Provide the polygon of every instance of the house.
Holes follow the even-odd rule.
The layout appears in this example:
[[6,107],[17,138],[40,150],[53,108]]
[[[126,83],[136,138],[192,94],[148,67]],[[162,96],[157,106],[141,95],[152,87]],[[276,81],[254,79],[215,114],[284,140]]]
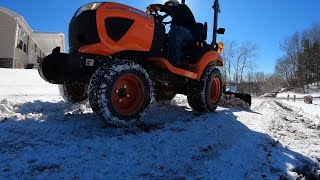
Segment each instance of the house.
[[61,47],[61,51],[65,53],[65,39],[64,34],[60,33],[44,32],[37,32],[33,31],[22,16],[6,8],[0,6],[0,68],[36,68],[40,59],[51,53],[52,49],[58,46]]

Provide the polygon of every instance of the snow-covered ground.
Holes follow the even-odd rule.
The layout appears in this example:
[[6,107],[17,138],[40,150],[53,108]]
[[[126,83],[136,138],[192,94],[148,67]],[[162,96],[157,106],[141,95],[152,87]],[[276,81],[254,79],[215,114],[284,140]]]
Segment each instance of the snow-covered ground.
[[279,98],[287,98],[289,94],[289,98],[293,99],[295,95],[297,99],[298,98],[302,99],[306,96],[311,96],[315,98],[320,98],[320,87],[315,85],[310,85],[308,89],[307,88],[305,93],[298,93],[290,91],[278,93],[276,97]]
[[314,99],[313,102],[313,104],[305,104],[303,100],[296,100],[295,102],[292,100],[286,101],[288,100],[285,100],[281,101],[291,106],[294,106],[307,113],[316,117],[320,117],[320,99]]
[[0,179],[278,179],[282,178],[295,179],[300,177],[308,172],[315,172],[319,166],[320,156],[320,135],[319,102],[307,105],[300,102],[288,102],[283,100],[255,98],[250,111],[235,109],[218,108],[217,112],[201,114],[192,112],[188,104],[185,96],[179,95],[170,103],[163,103],[153,104],[150,110],[143,118],[145,123],[138,127],[126,128],[116,128],[108,126],[93,114],[88,104],[82,105],[72,105],[62,101],[56,85],[51,85],[43,81],[35,70],[16,70],[0,69]]
[[46,101],[51,100],[58,101],[62,100],[59,94],[59,89],[58,91],[57,85],[53,85],[43,81],[39,75],[37,70],[31,70],[21,69],[17,70],[7,69],[0,68],[0,99],[6,98],[12,100],[17,100],[22,102],[26,102],[31,100],[44,100]]

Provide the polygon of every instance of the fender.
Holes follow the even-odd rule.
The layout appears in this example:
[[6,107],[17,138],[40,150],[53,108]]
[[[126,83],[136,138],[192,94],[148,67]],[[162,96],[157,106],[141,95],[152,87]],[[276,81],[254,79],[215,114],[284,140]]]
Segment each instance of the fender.
[[197,75],[197,80],[200,80],[201,77],[203,72],[207,66],[213,64],[211,65],[218,66],[223,66],[224,64],[223,60],[220,54],[215,51],[210,51],[206,53],[202,56],[202,57],[197,64],[196,71]]
[[158,57],[149,58],[146,60],[160,62],[161,64],[162,65],[157,65],[158,67],[167,68],[170,72],[193,79],[198,80],[200,80],[203,72],[208,65],[221,66],[223,66],[223,61],[221,55],[215,51],[209,51],[202,56],[199,62],[198,62],[194,68],[190,68],[189,70],[182,69],[177,67],[174,67],[167,59]]
[[148,58],[147,60],[151,61],[160,62],[161,64],[162,65],[157,65],[158,67],[162,67],[166,68],[171,72],[175,74],[187,77],[193,79],[198,79],[198,75],[194,72],[186,70],[176,67],[173,66],[168,60],[164,58],[157,57],[155,58]]

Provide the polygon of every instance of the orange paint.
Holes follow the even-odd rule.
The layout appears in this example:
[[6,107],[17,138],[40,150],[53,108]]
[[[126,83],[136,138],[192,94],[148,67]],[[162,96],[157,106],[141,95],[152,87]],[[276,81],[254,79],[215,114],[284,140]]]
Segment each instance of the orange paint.
[[168,68],[172,73],[183,76],[193,79],[197,79],[198,77],[198,75],[194,72],[189,71],[179,68],[173,66],[167,59],[163,58],[149,58],[146,60],[154,61],[158,61],[164,64],[166,68]]
[[216,66],[223,66],[223,61],[221,55],[215,51],[208,51],[207,53],[203,55],[199,62],[197,64],[196,73],[198,74],[198,78],[196,79],[200,80],[202,74],[206,67],[210,64],[214,64]]
[[[119,52],[128,50],[133,51],[149,51],[151,47],[152,42],[154,33],[154,17],[144,12],[134,8],[121,4],[108,2],[103,4],[102,6],[97,9],[96,16],[96,20],[99,37],[100,37],[101,43],[92,45],[85,46],[79,49],[79,52],[84,53],[96,54],[101,55],[108,56]],[[125,35],[117,42],[115,42],[108,36],[105,25],[105,18],[115,18],[117,17],[125,18],[129,19],[134,20],[133,24]]]
[[162,63],[165,67],[165,68],[169,69],[169,71],[175,74],[187,77],[193,79],[200,80],[201,77],[203,72],[207,66],[208,65],[213,64],[216,66],[223,66],[223,61],[220,55],[220,54],[215,51],[210,51],[205,54],[204,55],[197,64],[195,68],[190,67],[190,72],[189,70],[185,70],[177,67],[174,67],[167,59],[163,58],[148,58],[147,60],[153,61],[157,61]]
[[[105,56],[109,56],[118,53],[122,51],[143,51],[148,52],[151,47],[154,34],[154,28],[155,24],[153,16],[137,9],[121,4],[108,2],[103,4],[102,6],[97,9],[96,16],[96,21],[99,35],[101,42],[96,44],[87,45],[80,48],[78,52],[84,53],[101,55]],[[148,58],[147,60],[160,62],[159,67],[163,66],[173,73],[179,75],[194,79],[200,80],[202,74],[205,69],[208,65],[212,64],[216,66],[223,66],[223,61],[220,54],[215,51],[209,51],[204,54],[195,67],[188,66],[187,70],[175,67],[166,59],[157,57],[153,58]],[[133,24],[123,37],[117,42],[115,42],[108,36],[105,25],[105,19],[110,18],[116,18],[119,17],[134,20]]]
[[[112,105],[115,111],[122,116],[131,116],[135,114],[139,111],[145,100],[144,91],[144,85],[140,78],[136,75],[132,73],[128,73],[128,74],[121,76],[115,83],[113,88],[112,89],[111,99]],[[122,93],[119,91],[123,91]]]
[[108,54],[109,54],[111,50],[106,46],[102,43],[99,43],[95,44],[87,45],[80,47],[78,51],[82,53],[95,54],[101,55]]

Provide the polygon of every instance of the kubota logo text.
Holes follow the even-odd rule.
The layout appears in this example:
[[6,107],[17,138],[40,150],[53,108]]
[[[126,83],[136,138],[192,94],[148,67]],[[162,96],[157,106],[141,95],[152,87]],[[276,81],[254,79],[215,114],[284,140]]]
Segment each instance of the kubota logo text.
[[129,11],[139,15],[150,19],[152,17],[150,15],[144,12],[133,8],[129,8]]

